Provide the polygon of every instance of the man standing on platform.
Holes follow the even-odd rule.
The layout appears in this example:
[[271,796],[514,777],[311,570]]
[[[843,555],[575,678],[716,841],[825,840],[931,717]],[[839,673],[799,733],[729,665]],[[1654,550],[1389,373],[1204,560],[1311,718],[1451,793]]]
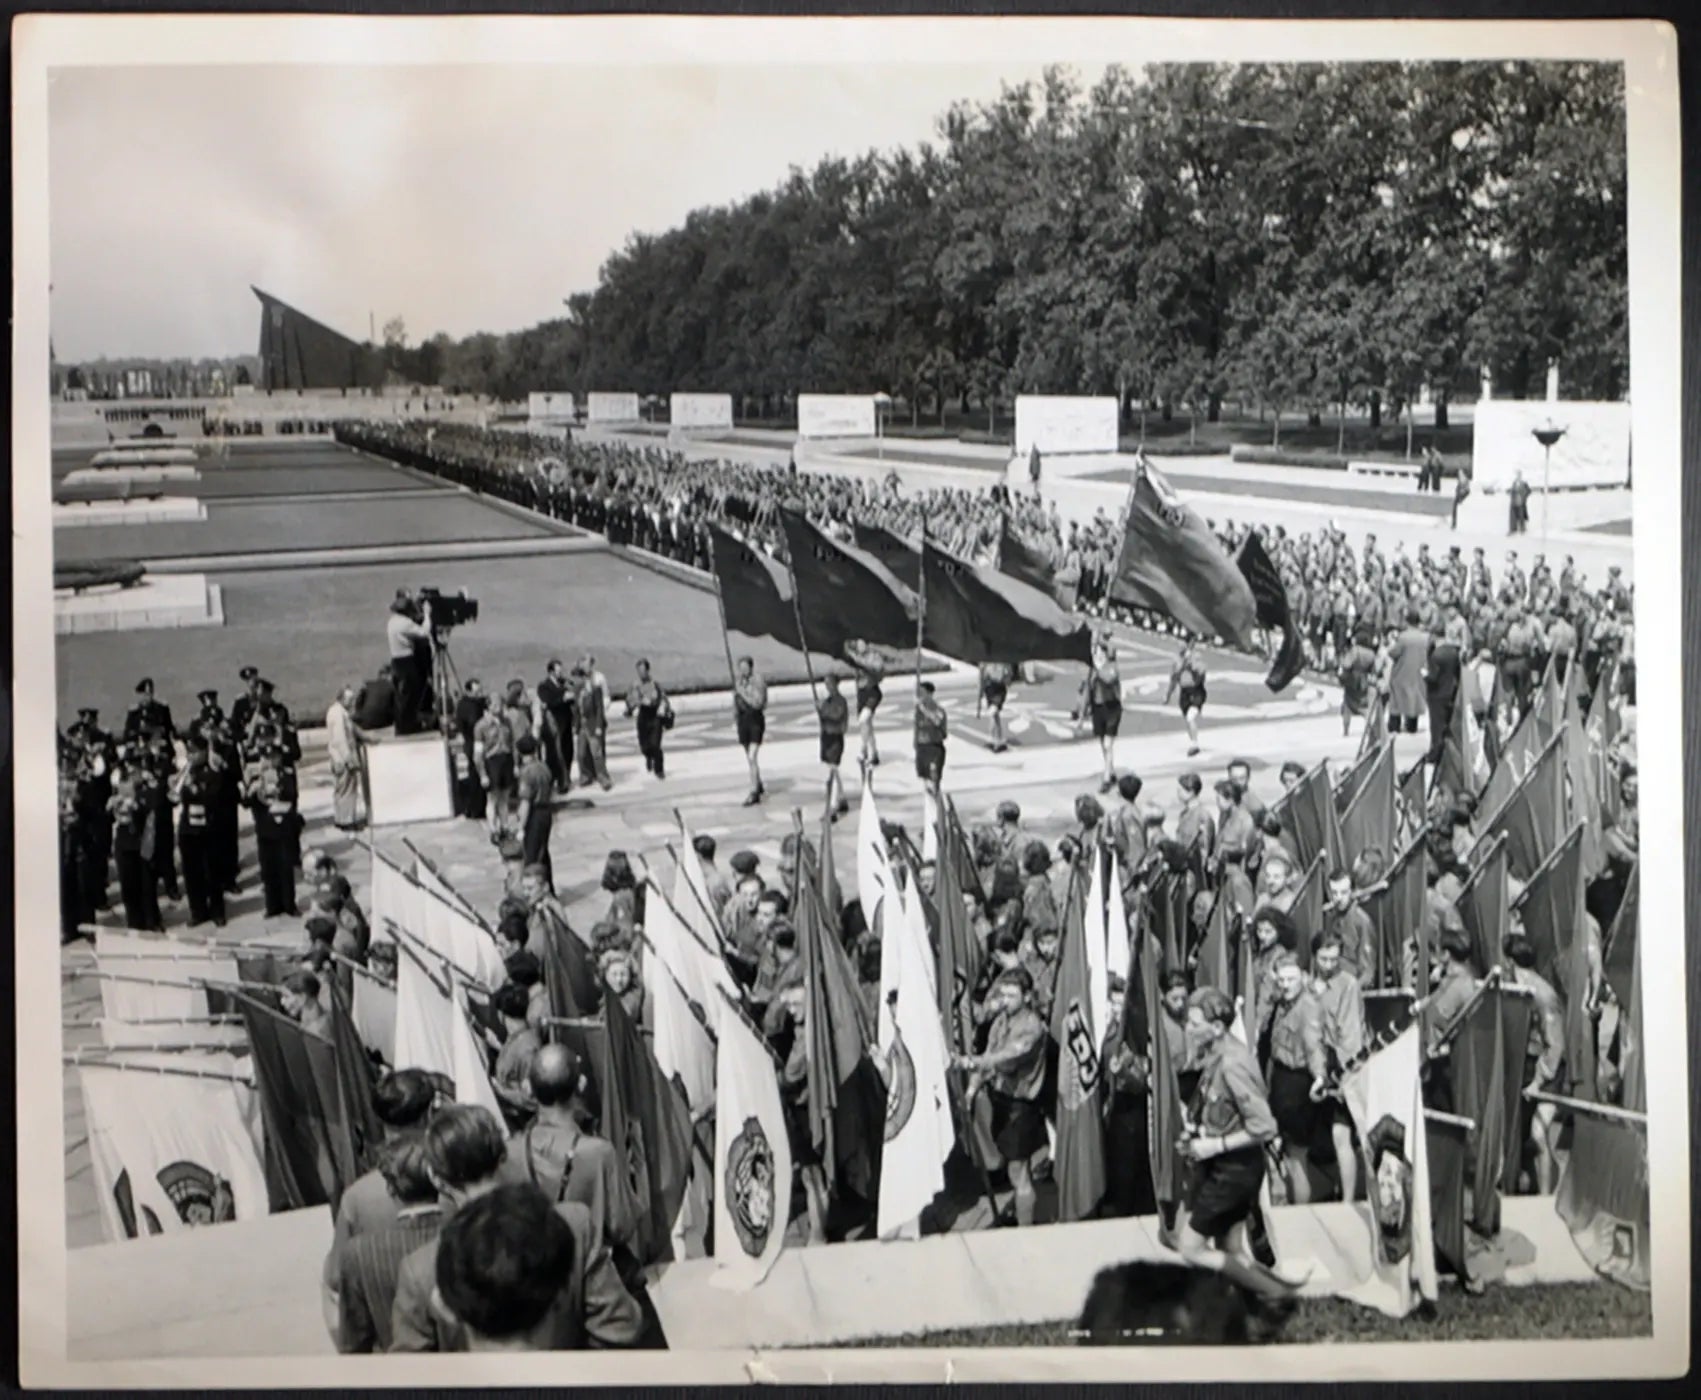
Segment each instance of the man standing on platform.
[[226,922],[223,891],[214,874],[210,804],[213,794],[213,781],[208,768],[208,746],[205,736],[195,735],[187,741],[188,760],[177,786],[176,799],[180,807],[178,826],[179,846],[182,859],[184,884],[188,898],[191,928],[209,919],[222,928]]
[[606,764],[606,731],[611,698],[606,677],[597,669],[594,656],[586,654],[573,669],[574,703],[577,719],[576,745],[582,783],[595,783],[606,791],[612,787]]
[[1509,534],[1518,534],[1527,533],[1528,519],[1528,501],[1530,489],[1520,470],[1515,473],[1515,478],[1508,491],[1509,511]]
[[571,771],[574,752],[572,699],[573,693],[564,663],[553,658],[547,665],[545,678],[536,685],[535,693],[543,723],[540,727],[544,755],[558,790],[565,794],[571,787]]
[[326,713],[327,749],[333,781],[333,814],[335,825],[341,830],[351,832],[358,830],[363,823],[363,807],[364,772],[362,747],[365,737],[353,720],[354,688],[344,684]]
[[735,713],[737,738],[746,755],[750,780],[750,790],[743,804],[750,807],[760,802],[765,793],[759,766],[759,753],[765,734],[765,713],[768,696],[766,681],[756,673],[753,657],[745,656],[738,660],[734,689]]
[[396,684],[396,709],[395,732],[399,737],[421,732],[420,714],[427,681],[427,668],[431,641],[428,627],[421,621],[418,606],[404,591],[400,591],[391,604],[386,626],[388,652],[392,674]]
[[257,764],[251,767],[245,783],[245,791],[253,816],[267,917],[298,916],[291,845],[297,798],[295,773],[285,765],[282,743],[274,740],[267,743]]
[[1421,615],[1416,607],[1407,609],[1405,629],[1400,633],[1393,646],[1389,701],[1390,732],[1417,733],[1419,715],[1425,711],[1425,672],[1432,642],[1431,634],[1420,625]]

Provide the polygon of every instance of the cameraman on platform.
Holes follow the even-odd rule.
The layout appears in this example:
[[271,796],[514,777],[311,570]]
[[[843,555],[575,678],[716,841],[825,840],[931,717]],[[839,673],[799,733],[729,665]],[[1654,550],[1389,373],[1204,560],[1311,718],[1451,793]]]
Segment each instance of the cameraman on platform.
[[420,722],[424,696],[430,676],[430,650],[432,638],[428,603],[423,607],[405,590],[397,590],[386,626],[390,666],[396,689],[395,733],[399,736],[420,733],[425,726]]

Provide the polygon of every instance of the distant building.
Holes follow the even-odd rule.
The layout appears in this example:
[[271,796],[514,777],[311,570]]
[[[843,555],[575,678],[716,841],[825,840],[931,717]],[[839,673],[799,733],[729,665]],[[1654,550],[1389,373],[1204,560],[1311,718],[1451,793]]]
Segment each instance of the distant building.
[[366,390],[382,389],[390,375],[381,350],[348,338],[255,287],[253,291],[262,304],[259,388],[266,391],[315,389]]

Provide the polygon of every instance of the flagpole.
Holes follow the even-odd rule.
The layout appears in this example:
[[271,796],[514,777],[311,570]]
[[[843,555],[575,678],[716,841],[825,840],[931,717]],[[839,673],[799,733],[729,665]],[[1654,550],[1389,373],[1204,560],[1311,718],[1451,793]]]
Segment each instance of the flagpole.
[[1592,1116],[1646,1130],[1648,1119],[1647,1114],[1613,1105],[1555,1094],[1544,1090],[1526,1089],[1523,1096],[1531,1102],[1550,1105],[1560,1110]]
[[820,697],[810,655],[809,643],[801,611],[800,592],[792,556],[791,542],[788,536],[786,566],[791,582],[794,619],[810,686],[813,703],[818,713],[820,708]]
[[714,578],[714,589],[723,637],[723,646],[729,670],[729,677],[732,687],[731,700],[734,708],[735,722],[738,714],[736,669],[731,651],[727,620],[721,589],[714,530],[709,530],[708,537],[711,571]]
[[[233,1083],[253,1088],[256,1081],[238,1075],[206,1070],[148,1065],[112,1060],[82,1058],[81,1052],[72,1052],[62,1056],[63,1064],[80,1068],[87,1067],[104,1068]],[[139,1046],[127,1053],[144,1053]]]

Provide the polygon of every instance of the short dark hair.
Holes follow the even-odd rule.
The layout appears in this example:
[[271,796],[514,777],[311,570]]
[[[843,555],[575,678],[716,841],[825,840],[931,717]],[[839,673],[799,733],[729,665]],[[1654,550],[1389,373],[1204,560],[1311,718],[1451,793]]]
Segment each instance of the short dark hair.
[[1160,988],[1162,992],[1167,992],[1178,988],[1189,989],[1190,980],[1187,973],[1183,970],[1175,969],[1163,973],[1160,979]]
[[317,976],[312,971],[299,971],[290,974],[284,978],[282,985],[283,989],[316,1000],[321,994],[321,985]]
[[372,1106],[381,1123],[391,1130],[404,1130],[421,1126],[430,1113],[436,1098],[435,1088],[426,1072],[412,1067],[386,1073],[378,1082],[372,1091]]
[[777,916],[786,914],[789,909],[789,902],[784,892],[777,888],[766,889],[759,897],[758,904],[767,904],[773,907]]
[[635,888],[637,882],[628,857],[624,851],[616,849],[608,853],[601,879],[601,885],[604,890],[611,892]]
[[1442,933],[1439,944],[1441,952],[1457,961],[1466,961],[1470,958],[1472,950],[1469,935],[1461,929],[1447,928]]
[[514,982],[509,982],[498,988],[492,996],[492,1006],[501,1015],[517,1020],[522,1020],[526,1018],[530,1003],[530,997],[527,989]]
[[575,1264],[575,1242],[570,1228],[538,1187],[528,1182],[501,1186],[460,1209],[443,1229],[437,1251],[436,1284],[446,1306],[471,1331],[485,1337],[506,1338],[524,1335],[543,1321],[567,1287]]
[[1344,945],[1338,932],[1333,930],[1325,930],[1313,936],[1311,944],[1314,953],[1319,952],[1328,947],[1333,947],[1338,951],[1343,950]]
[[1327,881],[1332,884],[1337,881],[1345,880],[1351,883],[1352,875],[1350,871],[1340,866],[1335,866],[1328,872]]
[[1044,843],[1036,840],[1029,843],[1023,851],[1022,860],[1022,868],[1028,876],[1045,874],[1050,868],[1052,857]]
[[428,1162],[434,1174],[453,1187],[462,1188],[494,1177],[506,1157],[506,1143],[502,1127],[493,1114],[482,1106],[467,1104],[448,1104],[438,1111],[425,1128],[423,1139]]
[[543,980],[543,971],[541,962],[536,955],[525,949],[521,949],[507,956],[504,965],[510,982],[523,988],[539,985]]
[[1280,775],[1285,777],[1288,773],[1294,773],[1303,777],[1306,771],[1305,766],[1297,760],[1291,759],[1283,762],[1280,769]]
[[1227,1028],[1232,1022],[1235,1015],[1234,1001],[1225,993],[1216,987],[1201,987],[1191,992],[1188,1002],[1189,1009],[1198,1009],[1205,1020]]
[[498,929],[499,934],[522,949],[529,942],[529,926],[525,913],[517,908],[511,908],[499,918]]
[[422,1137],[418,1132],[408,1132],[391,1138],[379,1149],[376,1165],[392,1197],[402,1206],[426,1203],[436,1199],[436,1189],[427,1169],[427,1158]]
[[713,836],[706,834],[698,834],[693,839],[693,848],[698,856],[705,861],[714,861],[717,849],[717,844]]
[[1224,778],[1216,781],[1214,785],[1214,791],[1218,796],[1227,798],[1232,802],[1237,803],[1241,801],[1243,791],[1241,785],[1233,779]]
[[1299,936],[1297,925],[1289,913],[1274,905],[1266,904],[1255,909],[1252,920],[1254,935],[1258,924],[1267,922],[1276,930],[1278,946],[1291,951],[1298,946]]
[[1137,799],[1143,787],[1143,780],[1135,774],[1128,773],[1120,776],[1117,781],[1118,794],[1127,802],[1133,802]]
[[1516,966],[1525,969],[1534,969],[1536,962],[1535,950],[1531,941],[1525,934],[1509,934],[1504,941],[1504,949],[1507,956]]
[[536,753],[538,749],[536,737],[528,733],[520,737],[516,742],[516,750],[519,754],[528,756]]
[[1180,786],[1186,791],[1196,795],[1202,792],[1202,780],[1197,772],[1189,771],[1180,774],[1178,780]]

